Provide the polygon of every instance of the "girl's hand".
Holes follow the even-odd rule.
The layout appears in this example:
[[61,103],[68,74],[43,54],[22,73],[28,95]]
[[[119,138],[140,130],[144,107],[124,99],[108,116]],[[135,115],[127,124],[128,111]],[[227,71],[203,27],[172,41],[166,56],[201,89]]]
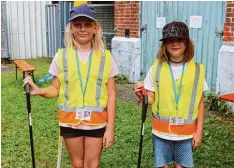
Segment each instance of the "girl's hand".
[[109,148],[113,145],[114,141],[114,129],[108,129],[108,126],[104,134],[103,141],[103,147],[108,148]]
[[196,148],[200,146],[202,142],[202,132],[195,132],[195,134],[193,136],[192,144],[193,148]]
[[30,90],[30,95],[42,95],[43,93],[43,89],[41,89],[35,84],[34,83],[32,80],[33,79],[29,76],[27,77],[22,81],[24,81],[23,86],[24,88],[26,84],[29,84],[31,89],[30,88],[31,92]]
[[137,81],[134,86],[134,91],[136,96],[141,100],[143,99],[141,91],[141,88],[144,87],[144,82],[142,81]]

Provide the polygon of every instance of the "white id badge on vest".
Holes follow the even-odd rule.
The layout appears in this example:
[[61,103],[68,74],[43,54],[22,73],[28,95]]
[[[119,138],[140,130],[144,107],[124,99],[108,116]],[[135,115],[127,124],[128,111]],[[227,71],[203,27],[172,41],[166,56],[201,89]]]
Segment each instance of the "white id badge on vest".
[[91,115],[92,111],[91,110],[87,108],[88,109],[83,109],[77,108],[76,113],[76,119],[79,120],[83,120],[90,121],[91,119]]
[[76,120],[81,120],[83,117],[83,111],[77,108],[76,111]]
[[183,125],[184,123],[184,118],[182,117],[170,117],[170,125]]

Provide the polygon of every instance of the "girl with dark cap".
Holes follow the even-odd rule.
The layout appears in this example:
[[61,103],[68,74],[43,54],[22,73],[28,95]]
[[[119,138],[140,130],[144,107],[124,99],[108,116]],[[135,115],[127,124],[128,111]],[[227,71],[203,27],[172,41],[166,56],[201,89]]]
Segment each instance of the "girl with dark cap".
[[29,83],[31,87],[31,95],[39,95],[46,98],[58,97],[58,116],[60,128],[60,135],[63,136],[70,159],[73,168],[96,168],[100,167],[100,160],[103,147],[111,147],[114,142],[114,134],[116,102],[115,83],[114,77],[119,73],[117,66],[109,51],[105,49],[102,39],[102,30],[96,19],[96,14],[94,10],[91,6],[84,4],[71,9],[69,22],[66,27],[64,41],[67,48],[59,49],[51,64],[49,71],[55,77],[48,88],[38,88],[29,77],[25,80],[24,84]]
[[171,163],[175,162],[176,168],[189,167],[193,167],[192,148],[196,148],[201,145],[202,139],[204,116],[204,91],[208,90],[208,86],[205,77],[205,73],[204,66],[193,61],[194,53],[194,46],[192,41],[189,36],[189,30],[186,24],[182,22],[171,22],[163,27],[162,34],[163,34],[162,43],[157,55],[157,58],[148,72],[144,82],[137,82],[134,87],[137,97],[142,98],[140,91],[140,87],[144,87],[147,91],[149,102],[152,106],[152,126],[155,167],[169,168]]

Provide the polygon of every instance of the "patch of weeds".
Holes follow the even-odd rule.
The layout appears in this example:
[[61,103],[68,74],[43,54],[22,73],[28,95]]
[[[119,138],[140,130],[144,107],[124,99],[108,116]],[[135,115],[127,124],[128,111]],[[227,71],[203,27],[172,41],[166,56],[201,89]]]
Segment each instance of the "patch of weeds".
[[203,138],[201,146],[196,150],[194,150],[194,155],[195,168],[233,168],[234,164],[234,159],[233,154],[234,148],[233,143],[234,145],[234,137],[231,133],[230,130],[229,125],[222,125],[216,118],[210,117],[205,121],[204,126]]
[[125,75],[119,75],[115,76],[115,82],[118,84],[128,84],[129,82],[129,78]]
[[224,117],[233,117],[233,113],[230,106],[224,101],[219,99],[219,96],[217,94],[211,93],[209,93],[205,95],[205,108],[210,111],[214,111],[216,114],[216,115]]

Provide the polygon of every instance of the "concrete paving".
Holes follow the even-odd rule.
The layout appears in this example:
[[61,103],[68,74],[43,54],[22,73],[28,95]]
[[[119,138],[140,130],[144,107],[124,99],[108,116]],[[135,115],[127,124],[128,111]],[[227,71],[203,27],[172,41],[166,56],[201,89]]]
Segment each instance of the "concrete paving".
[[1,72],[7,72],[14,71],[14,69],[13,68],[8,66],[4,64],[1,64]]

